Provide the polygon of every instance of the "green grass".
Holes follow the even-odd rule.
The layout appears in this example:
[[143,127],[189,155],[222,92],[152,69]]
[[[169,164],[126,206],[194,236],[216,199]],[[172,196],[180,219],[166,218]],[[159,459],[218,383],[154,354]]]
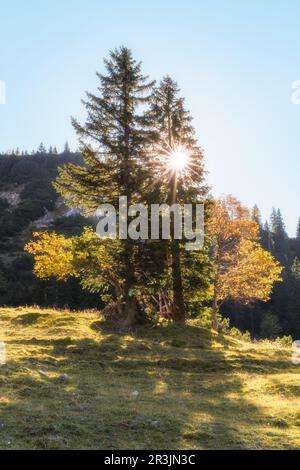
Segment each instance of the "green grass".
[[0,449],[249,449],[300,449],[300,368],[291,364],[291,349],[266,342],[252,343],[226,337],[219,337],[199,327],[193,322],[183,329],[172,326],[149,327],[140,329],[133,335],[120,335],[110,332],[95,312],[72,312],[23,308],[9,309],[1,308],[0,313],[0,340],[5,340],[7,351],[7,364],[0,367]]

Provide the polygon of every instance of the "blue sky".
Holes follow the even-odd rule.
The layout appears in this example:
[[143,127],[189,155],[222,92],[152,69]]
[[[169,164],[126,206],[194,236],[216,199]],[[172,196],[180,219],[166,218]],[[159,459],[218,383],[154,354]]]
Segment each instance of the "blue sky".
[[85,115],[80,101],[86,90],[94,91],[96,86],[95,70],[103,70],[102,59],[110,50],[123,44],[132,48],[136,58],[143,60],[143,71],[158,80],[168,73],[177,80],[193,117],[199,141],[204,150],[209,183],[215,195],[232,193],[248,205],[258,204],[264,217],[268,217],[273,205],[281,208],[290,235],[294,234],[300,213],[299,197],[300,159],[300,106],[291,104],[292,82],[300,79],[300,1],[262,0],[225,1],[177,0],[126,1],[114,0],[12,0],[0,3],[0,79],[7,83],[7,104],[0,106],[0,150],[15,148],[33,150],[42,140],[47,146],[54,145],[61,149],[67,139],[72,148],[76,148],[76,137],[70,123],[70,115],[82,119]]

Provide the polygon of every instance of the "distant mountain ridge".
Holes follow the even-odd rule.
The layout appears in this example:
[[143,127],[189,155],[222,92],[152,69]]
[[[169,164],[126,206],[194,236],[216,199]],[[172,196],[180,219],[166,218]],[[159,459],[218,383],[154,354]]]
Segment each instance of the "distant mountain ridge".
[[57,174],[58,167],[66,163],[82,164],[82,159],[80,153],[67,153],[57,154],[13,155],[0,155],[0,254],[9,252],[22,250],[22,246],[27,239],[29,229],[35,227],[39,229],[48,228],[57,220],[66,217],[80,215],[76,211],[68,209],[53,188],[53,182]]
[[33,232],[39,230],[51,230],[68,235],[75,235],[81,233],[83,227],[92,223],[87,219],[82,217],[78,211],[68,208],[53,188],[53,184],[60,166],[67,163],[82,164],[82,159],[80,153],[65,152],[61,154],[37,153],[33,155],[0,155],[0,305],[32,305],[37,304],[47,306],[54,305],[58,307],[83,308],[99,306],[99,298],[82,291],[78,281],[73,279],[65,283],[52,280],[46,281],[39,281],[32,272],[33,262],[32,257],[23,251],[24,246],[32,237]]

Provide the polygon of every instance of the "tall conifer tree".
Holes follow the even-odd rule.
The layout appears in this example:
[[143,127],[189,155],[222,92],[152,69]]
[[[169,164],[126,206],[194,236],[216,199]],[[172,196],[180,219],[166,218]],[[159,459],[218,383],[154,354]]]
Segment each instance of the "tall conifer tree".
[[299,218],[297,226],[296,237],[298,239],[300,239],[300,218]]
[[[86,122],[82,125],[73,119],[73,123],[80,140],[81,150],[85,163],[84,167],[68,164],[61,169],[55,186],[71,207],[82,207],[86,213],[93,213],[100,204],[107,203],[113,204],[117,209],[120,196],[126,196],[129,205],[146,201],[146,183],[148,176],[148,146],[153,141],[154,135],[145,105],[149,102],[154,82],[149,82],[147,77],[143,76],[141,70],[141,64],[135,61],[130,50],[123,47],[110,53],[109,59],[105,60],[106,74],[97,74],[100,82],[97,94],[87,93],[87,99],[83,102],[87,112]],[[124,279],[123,288],[123,309],[127,324],[135,323],[141,316],[136,290],[136,277],[134,259],[135,244],[131,239],[120,241],[121,272]]]
[[[164,157],[162,160],[162,169],[158,163],[160,173],[162,196],[165,200],[161,202],[167,202],[171,205],[176,202],[184,204],[200,202],[201,198],[206,194],[207,189],[203,184],[204,176],[202,151],[198,146],[195,137],[195,132],[191,123],[192,119],[189,113],[185,108],[184,99],[179,96],[180,91],[176,83],[168,75],[162,81],[155,91],[152,102],[152,115],[156,124],[158,139],[157,146],[158,162],[164,154],[171,154],[180,146],[189,156],[189,163],[183,174],[177,174],[172,167],[166,172]],[[174,239],[174,235],[173,231],[174,225],[172,222],[170,249],[173,289],[173,319],[177,322],[184,322],[186,318],[182,276],[182,265],[181,246],[178,240]]]
[[252,212],[251,214],[252,218],[257,224],[259,228],[259,236],[261,244],[263,243],[263,230],[261,217],[261,213],[257,205],[255,204],[252,210]]
[[294,277],[299,281],[300,281],[300,262],[298,258],[299,257],[295,257],[292,264],[291,268],[291,272]]
[[262,238],[261,242],[264,249],[271,252],[272,250],[272,235],[268,221],[266,221],[263,227],[262,234]]
[[282,215],[280,210],[273,208],[271,215],[271,223],[273,243],[273,253],[276,259],[280,261],[284,266],[288,265],[290,257],[288,241],[288,237],[285,228],[285,226]]

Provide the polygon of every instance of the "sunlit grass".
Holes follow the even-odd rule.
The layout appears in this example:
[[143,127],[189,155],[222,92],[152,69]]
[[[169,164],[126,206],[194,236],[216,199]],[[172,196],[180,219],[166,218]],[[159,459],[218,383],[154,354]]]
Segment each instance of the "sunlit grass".
[[131,335],[119,335],[110,331],[95,312],[76,312],[19,308],[15,309],[0,309],[0,339],[6,342],[7,364],[0,367],[0,449],[195,449],[295,449],[300,447],[300,369],[291,364],[291,352],[289,348],[265,342],[251,343],[227,337],[218,337],[191,322],[184,330],[178,327],[145,327]]

